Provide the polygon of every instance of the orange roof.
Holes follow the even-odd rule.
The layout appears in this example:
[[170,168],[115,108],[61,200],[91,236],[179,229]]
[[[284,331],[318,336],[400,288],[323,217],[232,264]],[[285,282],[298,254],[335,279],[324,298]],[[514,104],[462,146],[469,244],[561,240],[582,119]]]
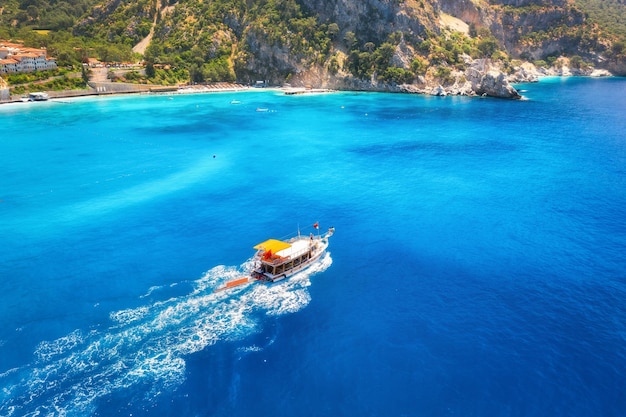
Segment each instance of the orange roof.
[[20,44],[8,42],[3,42],[1,43],[0,44],[1,46],[9,48],[19,48],[23,47],[23,44]]
[[286,242],[275,239],[269,239],[265,241],[254,246],[254,249],[259,250],[271,251],[272,253],[276,253],[280,251],[291,247],[291,244]]
[[39,55],[46,55],[47,53],[48,52],[44,49],[34,48],[22,48],[22,51],[26,53],[29,53]]

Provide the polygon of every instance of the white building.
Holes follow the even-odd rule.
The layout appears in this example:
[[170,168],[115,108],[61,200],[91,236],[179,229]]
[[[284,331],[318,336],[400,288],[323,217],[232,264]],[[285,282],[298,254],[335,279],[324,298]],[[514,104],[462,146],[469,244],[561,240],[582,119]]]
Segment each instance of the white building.
[[0,74],[3,74],[14,73],[18,72],[17,67],[17,61],[13,59],[9,58],[5,59],[0,59]]
[[4,74],[25,72],[42,71],[56,69],[56,59],[47,57],[47,49],[26,48],[19,44],[15,44],[6,42],[0,42],[0,74]]

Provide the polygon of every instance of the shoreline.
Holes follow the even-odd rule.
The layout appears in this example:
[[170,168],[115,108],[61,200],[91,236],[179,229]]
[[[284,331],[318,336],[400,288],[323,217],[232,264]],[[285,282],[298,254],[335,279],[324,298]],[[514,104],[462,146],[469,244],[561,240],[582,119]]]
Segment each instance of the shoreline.
[[[178,94],[187,94],[211,92],[229,92],[244,91],[253,87],[232,83],[216,83],[209,85],[175,86],[162,86],[139,84],[115,83],[104,83],[98,86],[83,90],[44,91],[49,95],[49,101],[58,101],[57,99],[86,97],[107,96],[117,96],[135,94],[161,94],[165,93]],[[8,100],[0,100],[0,105],[5,104],[12,104],[31,103],[21,95],[20,97],[13,97]]]
[[[109,89],[105,90],[92,88],[88,90],[78,90],[46,91],[49,97],[48,101],[60,103],[60,99],[68,99],[105,96],[112,96],[160,94],[185,95],[190,94],[215,93],[223,92],[266,91],[280,91],[287,95],[296,95],[328,93],[338,91],[330,89],[297,87],[274,86],[268,87],[255,87],[242,84],[221,82],[212,84],[173,86],[148,86],[140,84],[118,84],[121,88],[114,90]],[[22,97],[6,100],[0,100],[0,105],[8,105],[27,104],[32,102]]]
[[[324,88],[315,88],[276,86],[264,87],[256,87],[248,85],[226,82],[218,82],[220,83],[176,86],[156,86],[140,84],[107,83],[107,86],[101,86],[84,90],[46,91],[50,97],[48,101],[62,102],[58,99],[67,99],[87,97],[112,96],[151,94],[193,94],[227,92],[260,91],[266,91],[270,90],[281,91],[286,95],[298,95],[319,94],[343,91],[351,91],[368,92],[363,90],[343,90]],[[523,81],[510,83],[514,85],[540,82],[544,79],[565,78],[622,78],[614,75],[581,75],[575,74],[553,75],[540,75],[536,81]],[[21,97],[5,100],[0,100],[0,105],[32,103]],[[430,95],[423,92],[402,91],[402,93],[410,94]],[[373,89],[369,92],[384,92],[381,90]]]

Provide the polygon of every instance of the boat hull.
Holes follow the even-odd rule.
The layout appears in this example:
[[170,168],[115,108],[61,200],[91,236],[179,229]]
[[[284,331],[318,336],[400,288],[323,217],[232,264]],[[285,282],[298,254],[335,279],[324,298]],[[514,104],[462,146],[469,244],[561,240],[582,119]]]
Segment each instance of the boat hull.
[[279,274],[275,275],[266,272],[261,274],[262,276],[261,280],[269,282],[278,282],[290,277],[295,274],[304,270],[310,267],[314,262],[320,258],[323,253],[324,252],[320,252],[317,256],[313,256],[308,261]]

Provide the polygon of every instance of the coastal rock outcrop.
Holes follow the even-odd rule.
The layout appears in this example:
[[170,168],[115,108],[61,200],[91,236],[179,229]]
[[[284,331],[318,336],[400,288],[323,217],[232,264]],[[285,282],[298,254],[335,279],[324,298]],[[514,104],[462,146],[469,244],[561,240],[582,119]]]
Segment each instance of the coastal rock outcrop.
[[443,86],[439,85],[438,86],[431,90],[430,94],[434,96],[447,96],[448,94],[444,88]]
[[519,98],[521,97],[515,88],[510,85],[508,81],[507,76],[496,68],[490,65],[489,61],[485,59],[481,59],[474,62],[466,71],[466,78],[471,83],[472,89],[477,95],[484,95],[501,98]]
[[504,73],[493,71],[489,71],[475,84],[473,84],[474,91],[479,95],[485,95],[502,98],[521,98],[518,92],[508,82]]
[[609,71],[613,74],[620,76],[626,76],[626,56],[621,56],[621,57],[613,59],[608,62],[606,66]]
[[514,72],[508,78],[509,83],[524,83],[537,82],[541,76],[545,75],[537,69],[535,65],[531,63],[526,62],[514,68]]

